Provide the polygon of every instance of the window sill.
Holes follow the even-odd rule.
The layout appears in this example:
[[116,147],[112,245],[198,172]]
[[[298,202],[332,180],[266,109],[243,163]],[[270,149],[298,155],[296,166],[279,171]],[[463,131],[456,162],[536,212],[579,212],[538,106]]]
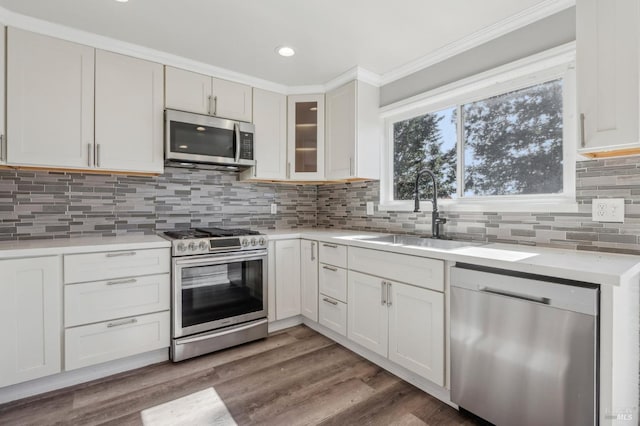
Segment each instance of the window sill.
[[[505,199],[495,200],[472,200],[468,199],[462,200],[439,200],[438,204],[440,212],[523,212],[574,213],[579,211],[579,205],[574,199],[563,197],[552,199],[547,198],[535,200],[534,199],[524,200]],[[410,201],[393,201],[391,202],[381,203],[378,207],[378,211],[391,212],[413,212],[414,208],[414,203]],[[421,212],[430,212],[433,204],[429,201],[420,203]]]

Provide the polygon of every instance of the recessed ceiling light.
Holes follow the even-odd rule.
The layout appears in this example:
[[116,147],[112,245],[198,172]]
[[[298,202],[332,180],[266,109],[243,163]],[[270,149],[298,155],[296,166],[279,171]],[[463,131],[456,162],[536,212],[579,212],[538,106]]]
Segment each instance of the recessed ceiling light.
[[276,49],[276,52],[280,55],[284,57],[289,57],[295,55],[295,51],[293,48],[286,46],[281,46]]

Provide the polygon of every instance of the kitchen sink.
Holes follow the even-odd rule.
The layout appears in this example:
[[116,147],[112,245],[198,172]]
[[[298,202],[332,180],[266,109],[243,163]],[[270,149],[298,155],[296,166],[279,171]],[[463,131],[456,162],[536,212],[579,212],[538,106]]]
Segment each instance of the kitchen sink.
[[370,237],[364,237],[358,238],[358,240],[377,243],[413,247],[421,247],[445,250],[449,250],[471,246],[475,246],[482,245],[482,243],[478,243],[458,241],[438,239],[398,234],[389,235]]

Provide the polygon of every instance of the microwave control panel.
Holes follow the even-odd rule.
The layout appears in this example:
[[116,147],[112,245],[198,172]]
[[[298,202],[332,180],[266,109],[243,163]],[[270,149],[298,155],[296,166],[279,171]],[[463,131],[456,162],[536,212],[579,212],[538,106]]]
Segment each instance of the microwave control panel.
[[240,143],[240,159],[253,160],[254,156],[253,149],[253,133],[241,132],[240,135],[241,140]]

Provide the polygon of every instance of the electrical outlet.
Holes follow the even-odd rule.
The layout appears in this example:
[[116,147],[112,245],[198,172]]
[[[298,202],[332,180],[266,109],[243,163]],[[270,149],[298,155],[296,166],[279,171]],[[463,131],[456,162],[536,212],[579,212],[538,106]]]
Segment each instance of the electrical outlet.
[[273,203],[272,202],[270,209],[271,214],[275,215],[276,213],[277,215],[277,204]]
[[366,203],[366,214],[369,215],[373,215],[374,213],[374,203],[370,201]]
[[592,204],[592,220],[599,222],[615,222],[624,223],[624,199],[593,199]]

